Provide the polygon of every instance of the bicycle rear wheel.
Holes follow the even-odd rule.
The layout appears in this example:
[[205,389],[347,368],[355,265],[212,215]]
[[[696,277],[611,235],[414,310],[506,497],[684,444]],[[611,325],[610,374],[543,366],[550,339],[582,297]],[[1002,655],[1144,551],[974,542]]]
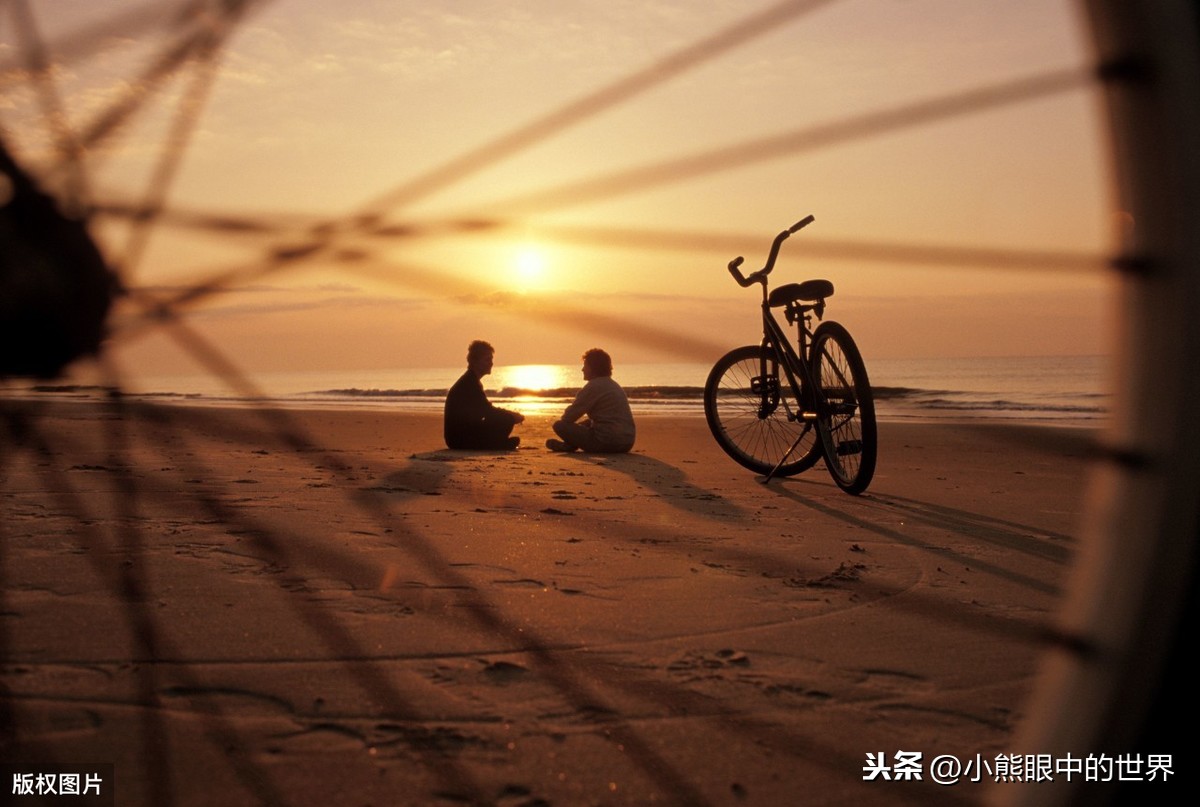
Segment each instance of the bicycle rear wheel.
[[836,322],[824,322],[815,331],[812,348],[813,377],[819,380],[821,401],[818,405],[822,450],[829,471],[836,484],[846,492],[857,495],[868,488],[874,473],[877,455],[877,431],[873,399],[864,363],[855,343],[846,329]]
[[775,475],[794,475],[811,467],[820,455],[816,429],[799,417],[802,408],[786,376],[780,377],[778,360],[774,353],[757,344],[733,349],[714,365],[705,385],[704,402],[707,421],[715,440],[727,454],[744,467],[766,475],[787,456],[787,460]]

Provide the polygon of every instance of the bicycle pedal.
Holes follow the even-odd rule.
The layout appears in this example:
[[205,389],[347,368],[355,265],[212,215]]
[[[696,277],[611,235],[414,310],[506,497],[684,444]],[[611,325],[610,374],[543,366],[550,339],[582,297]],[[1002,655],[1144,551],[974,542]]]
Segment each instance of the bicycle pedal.
[[780,388],[778,377],[773,375],[766,376],[757,376],[752,378],[750,384],[752,393],[758,395],[773,395],[778,393]]
[[836,454],[839,456],[845,456],[857,454],[861,454],[863,449],[863,445],[861,440],[852,440],[839,443],[836,447]]

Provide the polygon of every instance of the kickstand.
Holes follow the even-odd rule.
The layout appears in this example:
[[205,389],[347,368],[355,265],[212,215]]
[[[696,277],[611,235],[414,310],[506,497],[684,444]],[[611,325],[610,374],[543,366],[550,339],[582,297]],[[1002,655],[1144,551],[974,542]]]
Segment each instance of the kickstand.
[[765,485],[769,483],[780,469],[788,460],[796,449],[803,438],[807,435],[809,430],[806,428],[800,434],[789,449],[771,471],[766,476],[759,480],[761,484]]

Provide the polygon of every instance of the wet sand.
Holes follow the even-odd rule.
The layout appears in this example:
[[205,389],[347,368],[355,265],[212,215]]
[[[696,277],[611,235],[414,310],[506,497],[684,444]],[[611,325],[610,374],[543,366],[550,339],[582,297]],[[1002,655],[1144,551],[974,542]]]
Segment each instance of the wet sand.
[[510,454],[443,450],[437,414],[299,410],[273,415],[231,408],[8,404],[0,437],[2,641],[6,762],[115,762],[119,805],[531,805],[976,803],[988,786],[862,780],[867,753],[995,757],[1009,748],[1070,563],[1085,466],[1077,441],[1050,429],[882,423],[879,470],[868,494],[851,498],[835,487],[822,467],[765,486],[719,451],[702,418],[642,417],[634,454],[599,457],[548,453],[549,420],[533,417],[518,429],[527,445]]

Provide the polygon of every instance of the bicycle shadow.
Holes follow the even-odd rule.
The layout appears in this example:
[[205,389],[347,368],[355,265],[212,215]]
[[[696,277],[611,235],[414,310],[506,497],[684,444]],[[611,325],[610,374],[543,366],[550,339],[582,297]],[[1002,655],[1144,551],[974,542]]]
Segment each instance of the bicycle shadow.
[[1075,539],[1069,534],[934,503],[892,494],[875,494],[867,501],[903,514],[908,518],[935,528],[953,532],[1012,550],[1047,560],[1059,565],[1067,565],[1072,559],[1072,549],[1067,544]]
[[[924,525],[971,540],[981,541],[1026,555],[1033,555],[1057,565],[1066,565],[1072,556],[1069,548],[1051,543],[1052,540],[1070,540],[1068,536],[982,514],[887,494],[872,494],[854,499],[855,504],[893,517],[889,520],[901,523],[895,516],[916,520]],[[791,487],[776,483],[766,487],[781,498],[889,541],[934,555],[948,562],[970,567],[1043,594],[1060,596],[1060,587],[1024,573],[949,547],[932,543],[926,535],[914,535],[889,526],[881,521],[862,517],[800,492]]]

